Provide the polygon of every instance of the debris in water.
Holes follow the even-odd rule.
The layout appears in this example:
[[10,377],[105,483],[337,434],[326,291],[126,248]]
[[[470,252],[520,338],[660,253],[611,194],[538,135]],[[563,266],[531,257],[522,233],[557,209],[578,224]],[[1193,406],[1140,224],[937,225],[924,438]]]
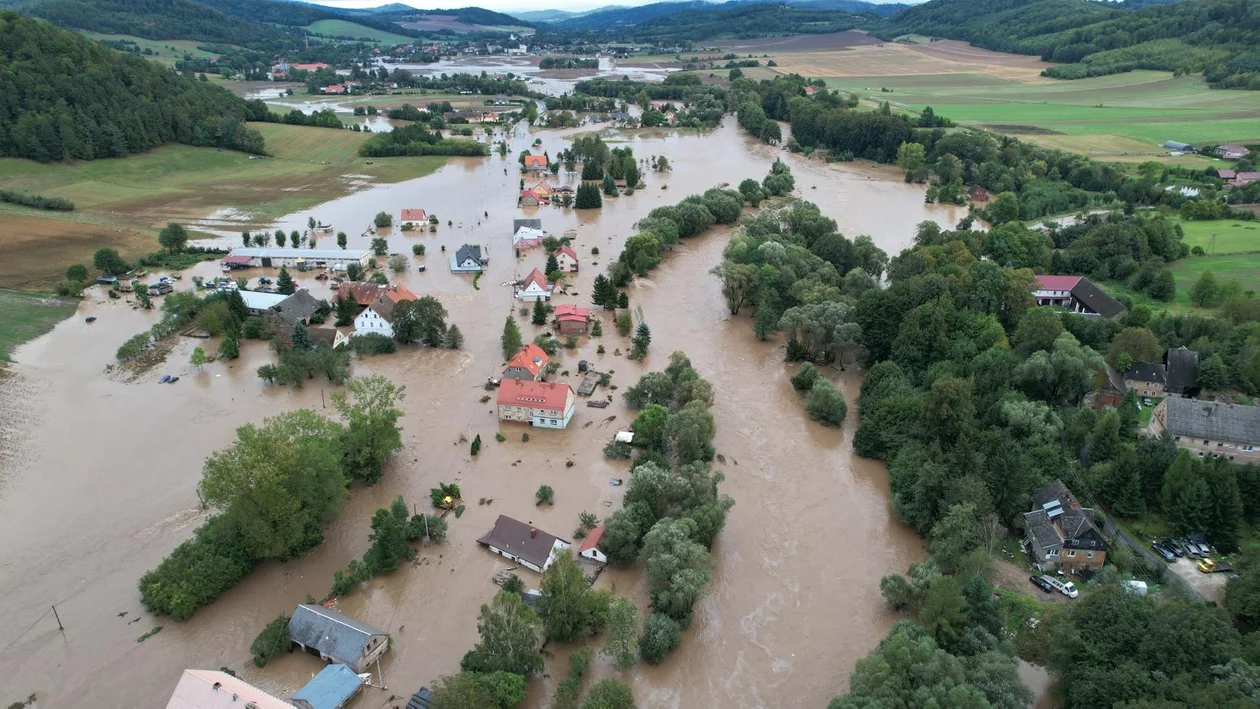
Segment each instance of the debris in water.
[[491,397],[487,395],[480,398],[479,403],[483,404],[489,401]]
[[716,457],[717,461],[721,463],[726,463],[726,459],[724,455],[720,454],[717,454]]
[[610,422],[616,419],[616,415],[612,415],[603,420],[606,422]]

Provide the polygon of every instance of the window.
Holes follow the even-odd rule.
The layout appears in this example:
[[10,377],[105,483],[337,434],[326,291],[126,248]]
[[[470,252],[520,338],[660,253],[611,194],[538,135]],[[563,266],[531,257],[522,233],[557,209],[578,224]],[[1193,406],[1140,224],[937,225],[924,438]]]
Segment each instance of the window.
[[1210,445],[1210,441],[1205,439],[1204,441],[1203,439],[1203,445]]
[[1094,555],[1094,551],[1088,551],[1087,554],[1087,558],[1089,559],[1093,559]]
[[1068,550],[1066,554],[1067,558],[1074,558],[1076,554],[1076,550]]
[[1245,452],[1251,452],[1255,450],[1255,446],[1251,444],[1244,444],[1241,449]]
[[1055,548],[1053,548],[1048,552],[1048,556],[1056,557],[1059,556],[1059,549]]

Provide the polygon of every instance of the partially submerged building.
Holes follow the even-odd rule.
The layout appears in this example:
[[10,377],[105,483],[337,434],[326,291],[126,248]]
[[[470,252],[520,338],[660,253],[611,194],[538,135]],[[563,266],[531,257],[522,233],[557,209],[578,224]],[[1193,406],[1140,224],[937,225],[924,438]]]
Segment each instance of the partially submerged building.
[[481,245],[471,245],[465,244],[459,248],[451,258],[451,271],[458,273],[472,273],[481,272],[484,266],[488,264],[489,260],[482,252]]
[[377,334],[390,338],[394,338],[394,312],[399,303],[406,301],[415,301],[419,298],[403,285],[392,285],[383,288],[377,298],[355,318],[353,336],[359,336],[369,334]]
[[519,300],[530,302],[542,300],[548,302],[551,298],[554,286],[538,268],[534,268],[519,285],[514,296]]
[[348,704],[362,688],[365,680],[344,664],[334,663],[326,666],[292,697],[293,703],[300,709],[340,709]]
[[174,691],[166,704],[167,709],[285,709],[293,709],[294,705],[270,694],[234,676],[220,670],[207,670],[187,669],[183,673]]
[[357,673],[363,672],[388,649],[388,634],[338,612],[319,605],[303,604],[297,607],[289,622],[288,633],[293,644],[307,653],[327,661],[344,664]]
[[268,268],[286,266],[300,269],[311,268],[344,268],[351,263],[358,263],[362,268],[367,266],[372,254],[367,250],[330,250],[274,247],[270,248],[239,247],[233,249],[220,262],[225,269],[233,269],[257,267]]
[[535,381],[541,381],[545,378],[549,357],[542,348],[532,342],[523,346],[521,350],[516,353],[508,363],[503,375],[504,379]]
[[565,429],[573,416],[575,409],[575,395],[572,387],[565,383],[552,383],[528,380],[502,379],[497,399],[498,416],[501,421],[523,423],[538,427]]
[[541,573],[547,569],[560,551],[569,547],[570,543],[527,524],[501,514],[492,529],[477,541],[492,551],[531,570]]

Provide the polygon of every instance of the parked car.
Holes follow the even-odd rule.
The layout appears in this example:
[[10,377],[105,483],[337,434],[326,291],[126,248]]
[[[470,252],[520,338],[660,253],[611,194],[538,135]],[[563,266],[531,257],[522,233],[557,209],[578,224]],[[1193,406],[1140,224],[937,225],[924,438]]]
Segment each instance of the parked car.
[[1165,547],[1158,542],[1152,541],[1151,544],[1152,549],[1163,558],[1166,562],[1171,563],[1176,560],[1176,555],[1170,550]]
[[1231,562],[1222,560],[1204,559],[1197,564],[1200,571],[1204,573],[1212,573],[1229,571],[1233,569]]
[[1050,576],[1040,577],[1053,588],[1059,591],[1069,598],[1076,598],[1079,594],[1079,592],[1071,581],[1064,582]]
[[1197,558],[1201,556],[1197,548],[1197,545],[1193,545],[1184,538],[1179,538],[1175,540],[1183,549],[1188,557]]
[[1142,401],[1142,402],[1144,406],[1148,407],[1152,406],[1152,400],[1148,397],[1144,397]]
[[1184,548],[1172,539],[1165,539],[1160,540],[1160,544],[1170,551],[1172,551],[1178,558],[1183,557],[1185,553]]
[[1044,577],[1038,576],[1030,576],[1029,581],[1046,593],[1050,593],[1054,590],[1054,586]]

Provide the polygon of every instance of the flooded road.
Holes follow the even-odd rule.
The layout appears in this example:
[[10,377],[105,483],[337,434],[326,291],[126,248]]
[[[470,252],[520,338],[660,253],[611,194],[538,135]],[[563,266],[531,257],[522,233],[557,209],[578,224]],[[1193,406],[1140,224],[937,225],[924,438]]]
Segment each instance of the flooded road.
[[[443,543],[421,549],[419,562],[340,598],[341,610],[393,634],[394,645],[382,662],[386,690],[367,689],[353,707],[398,706],[421,685],[458,670],[459,659],[476,641],[476,610],[497,591],[490,578],[505,565],[474,542],[504,513],[568,539],[583,509],[605,517],[618,507],[627,463],[603,458],[602,446],[635,415],[617,399],[604,411],[580,406],[567,431],[536,430],[499,424],[480,384],[503,367],[499,341],[504,317],[519,307],[503,283],[543,264],[541,249],[513,258],[511,218],[537,215],[552,234],[575,228],[582,273],[559,303],[588,304],[591,282],[648,211],[721,183],[763,177],[776,155],[792,164],[799,196],[818,203],[846,235],[869,234],[892,255],[910,243],[916,223],[929,218],[951,227],[966,211],[922,203],[922,188],[904,184],[894,170],[804,160],[747,138],[730,120],[709,135],[652,133],[627,139],[636,156],[667,155],[672,173],[646,173],[647,188],[591,211],[515,208],[519,177],[515,155],[537,136],[554,156],[573,132],[518,131],[507,158],[457,159],[425,178],[371,188],[285,218],[271,228],[304,229],[310,215],[350,234],[350,248],[368,248],[363,231],[376,212],[422,207],[442,219],[436,234],[387,233],[392,252],[407,254],[413,268],[390,279],[440,299],[467,339],[462,352],[414,349],[354,363],[355,374],[380,373],[407,387],[402,450],[378,486],[353,489],[341,519],[327,530],[327,542],[299,560],[264,564],[185,624],[147,615],[140,605],[135,583],[205,520],[195,492],[205,457],[233,441],[235,427],[296,407],[323,409],[329,388],[314,379],[302,390],[266,387],[253,372],[273,356],[264,343],[245,343],[240,360],[193,369],[186,364],[196,340],[181,339],[165,364],[131,384],[105,371],[118,345],[159,317],[93,294],[75,317],[17,351],[13,375],[0,381],[0,540],[0,704],[36,693],[40,707],[163,707],[183,668],[228,668],[277,695],[288,696],[321,668],[308,655],[286,655],[260,671],[250,664],[248,645],[266,622],[310,596],[324,597],[336,571],[367,550],[370,514],[399,494],[422,508],[436,483],[458,481],[470,506]],[[746,316],[731,320],[710,269],[719,262],[729,231],[718,228],[675,249],[655,272],[629,290],[653,332],[652,351],[643,363],[613,354],[628,347],[605,314],[603,338],[583,338],[578,350],[558,353],[562,373],[589,359],[622,390],[681,348],[716,389],[717,451],[726,458],[724,491],[737,501],[714,548],[719,569],[680,648],[659,668],[639,664],[626,675],[641,706],[820,706],[845,687],[852,665],[883,637],[894,619],[881,605],[877,579],[924,556],[921,542],[891,515],[884,466],[851,453],[852,419],[838,432],[810,423],[787,379],[781,345],[756,342]],[[474,290],[472,278],[450,273],[444,256],[466,242],[487,246],[491,265]],[[644,602],[641,569],[606,572],[599,581]],[[542,706],[564,670],[531,682],[531,706]],[[535,508],[533,494],[541,483],[555,487],[555,506]],[[852,370],[836,381],[852,402],[860,381]],[[475,460],[461,438],[479,435],[486,443]],[[329,293],[311,274],[294,275],[321,297]],[[526,340],[542,331],[517,316]],[[178,385],[157,385],[162,373],[180,374]],[[427,257],[409,256],[416,241],[426,244]],[[597,657],[595,677],[615,673]],[[163,631],[139,644],[137,638],[159,624]],[[185,274],[214,275],[210,262]],[[538,577],[525,570],[526,586],[537,587]]]

